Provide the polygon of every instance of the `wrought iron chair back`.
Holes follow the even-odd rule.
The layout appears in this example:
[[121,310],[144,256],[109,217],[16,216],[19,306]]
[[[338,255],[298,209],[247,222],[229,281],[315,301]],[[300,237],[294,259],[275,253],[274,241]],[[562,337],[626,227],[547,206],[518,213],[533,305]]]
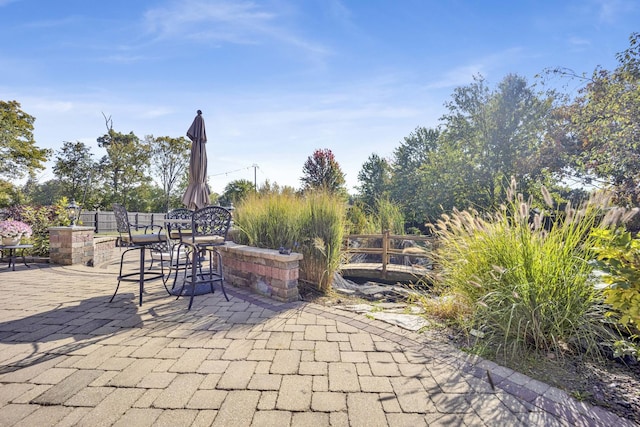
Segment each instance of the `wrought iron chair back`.
[[[182,235],[182,231],[189,230],[191,229],[191,222],[193,211],[189,209],[185,208],[179,208],[170,211],[166,215],[165,219],[165,224],[167,228],[167,232],[170,238],[176,240],[180,239]],[[180,221],[172,222],[171,219],[182,220]],[[188,220],[190,222],[184,222]]]
[[165,224],[167,232],[167,241],[154,246],[153,250],[157,252],[161,253],[160,257],[166,257],[169,262],[169,274],[164,278],[165,284],[172,274],[174,275],[172,291],[175,287],[178,271],[186,269],[186,253],[182,250],[181,241],[183,234],[187,236],[186,232],[191,229],[191,219],[193,211],[186,208],[179,208],[170,211],[165,216]]
[[[193,211],[185,208],[179,208],[171,211],[166,214],[164,224],[167,231],[166,233],[167,239],[161,242],[153,244],[151,247],[152,253],[152,261],[149,269],[153,268],[154,260],[158,257],[161,259],[166,258],[170,263],[170,270],[174,262],[180,258],[178,257],[174,257],[174,250],[180,239],[182,230],[187,230],[191,228],[191,218]],[[172,219],[180,220],[182,221],[171,222]]]
[[128,213],[125,207],[119,204],[114,203],[112,206],[116,222],[116,228],[120,236],[119,241],[119,246],[131,246],[132,239],[131,230],[131,225],[128,218]]
[[223,243],[226,241],[231,222],[231,212],[223,207],[217,206],[209,206],[200,209],[193,212],[191,229],[192,243],[199,245],[208,245],[218,243]]

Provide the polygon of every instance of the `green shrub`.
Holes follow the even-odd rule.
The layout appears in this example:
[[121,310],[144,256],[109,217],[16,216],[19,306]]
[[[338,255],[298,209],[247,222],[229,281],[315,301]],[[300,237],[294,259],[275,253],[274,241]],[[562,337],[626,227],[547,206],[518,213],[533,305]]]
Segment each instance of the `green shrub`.
[[375,218],[378,228],[378,232],[382,232],[388,230],[393,234],[404,234],[404,218],[401,207],[399,205],[395,204],[387,198],[380,198],[376,200],[376,213]]
[[348,234],[373,234],[380,231],[380,229],[375,223],[374,218],[368,214],[364,205],[359,202],[355,202],[354,204],[348,207],[346,214],[347,230]]
[[[460,299],[468,307],[471,314],[462,326],[484,332],[484,344],[489,344],[499,353],[513,357],[528,349],[562,352],[572,349],[596,355],[600,353],[599,341],[611,337],[609,330],[603,322],[602,294],[594,286],[591,279],[590,251],[594,239],[590,232],[598,223],[602,206],[609,202],[604,198],[594,198],[577,210],[567,205],[564,213],[555,212],[558,219],[548,231],[543,227],[545,212],[532,213],[530,200],[526,202],[521,195],[516,195],[515,181],[511,181],[508,204],[492,215],[482,216],[473,210],[457,211],[450,215],[443,215],[433,228],[440,240],[436,256],[442,268],[441,281],[446,293]],[[545,200],[552,200],[546,192]]]
[[610,229],[595,229],[593,235],[597,240],[594,251],[597,255],[597,260],[594,264],[597,268],[605,273],[600,278],[606,286],[603,290],[605,301],[613,310],[608,312],[607,315],[615,318],[619,324],[636,336],[640,328],[640,239],[632,237],[631,233],[619,228],[614,230]]
[[404,217],[402,213],[402,208],[384,196],[383,198],[376,199],[374,211],[369,211],[368,207],[359,202],[355,202],[352,206],[349,207],[346,214],[347,228],[349,234],[379,234],[387,230],[394,234],[404,234]]

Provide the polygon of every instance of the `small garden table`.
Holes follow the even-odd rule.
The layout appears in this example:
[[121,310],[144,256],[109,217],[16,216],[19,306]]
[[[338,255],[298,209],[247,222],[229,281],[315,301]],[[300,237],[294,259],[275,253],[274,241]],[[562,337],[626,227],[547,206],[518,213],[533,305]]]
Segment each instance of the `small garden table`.
[[0,251],[4,252],[7,251],[8,253],[9,265],[8,263],[9,268],[12,268],[12,271],[15,271],[15,263],[17,257],[18,259],[17,251],[21,249],[21,255],[23,264],[27,267],[30,268],[30,267],[26,262],[24,254],[24,250],[34,246],[30,244],[6,245],[0,244]]

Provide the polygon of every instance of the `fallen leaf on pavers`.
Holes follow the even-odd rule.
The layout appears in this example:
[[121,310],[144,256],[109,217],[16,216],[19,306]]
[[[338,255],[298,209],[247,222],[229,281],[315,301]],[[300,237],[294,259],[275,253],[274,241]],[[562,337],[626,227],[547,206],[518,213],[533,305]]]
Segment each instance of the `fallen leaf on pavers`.
[[368,315],[373,318],[387,323],[396,325],[404,329],[413,331],[417,331],[432,324],[429,321],[420,316],[415,315],[394,313],[380,312],[370,312]]

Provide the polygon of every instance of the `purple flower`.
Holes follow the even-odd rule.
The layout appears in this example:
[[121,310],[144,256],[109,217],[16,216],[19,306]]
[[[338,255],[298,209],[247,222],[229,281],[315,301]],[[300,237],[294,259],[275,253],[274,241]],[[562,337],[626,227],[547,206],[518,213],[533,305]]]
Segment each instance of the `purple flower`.
[[5,238],[16,238],[22,236],[29,238],[32,234],[32,230],[30,226],[25,223],[20,221],[10,220],[0,221],[0,237]]

